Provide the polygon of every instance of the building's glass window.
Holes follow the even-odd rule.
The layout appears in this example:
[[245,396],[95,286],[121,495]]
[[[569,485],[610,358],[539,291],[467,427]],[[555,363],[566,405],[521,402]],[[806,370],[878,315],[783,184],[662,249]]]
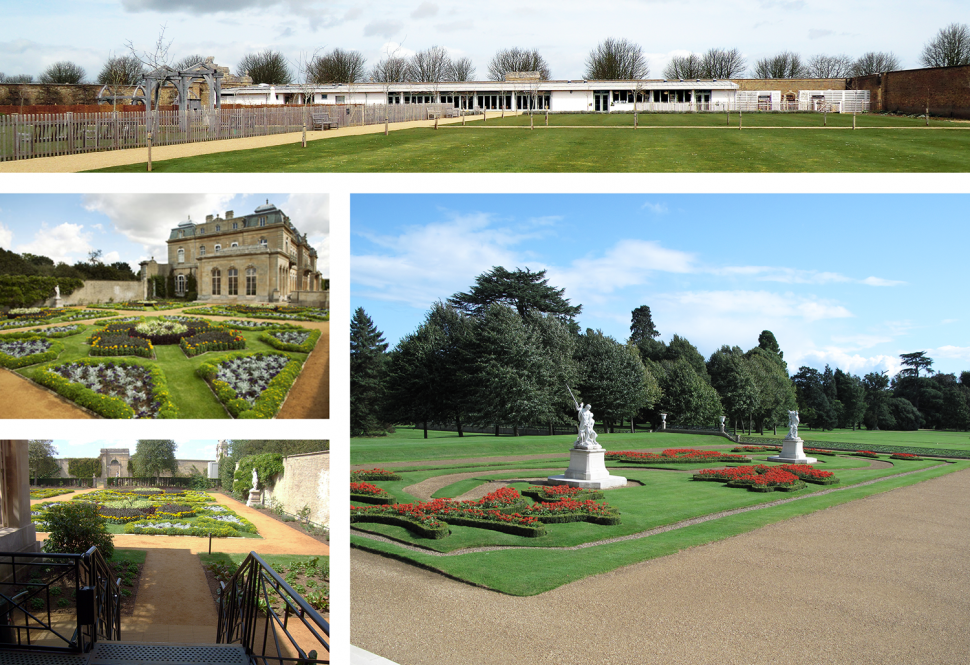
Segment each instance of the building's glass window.
[[234,248],[238,247],[238,242],[232,242],[230,248]]
[[221,225],[216,224],[215,230],[216,232],[220,232],[221,230]]
[[206,249],[204,245],[201,245],[199,249],[199,256],[205,256],[206,254]]
[[176,293],[181,295],[185,293],[186,279],[184,275],[180,274],[176,276]]
[[237,222],[233,222],[232,224],[232,228],[233,230],[237,230],[238,228],[238,224]]
[[184,263],[185,257],[185,253],[183,248],[179,248],[177,251],[177,262],[180,263]]
[[183,230],[179,230],[178,233],[178,237],[180,238],[184,238],[184,232]]
[[228,289],[227,294],[231,296],[238,295],[238,271],[234,268],[230,268],[228,271]]
[[220,244],[216,244],[214,248],[214,251],[217,253],[221,251],[221,246]]
[[251,267],[246,269],[246,296],[256,296],[256,269]]
[[212,269],[212,295],[221,295],[221,272],[218,268]]
[[266,222],[266,217],[260,217],[259,222],[259,226],[261,227],[265,226]]
[[199,229],[199,233],[200,235],[205,234],[206,231],[204,226]]
[[267,238],[260,238],[259,243],[261,246],[266,247],[267,247],[268,243],[266,239]]

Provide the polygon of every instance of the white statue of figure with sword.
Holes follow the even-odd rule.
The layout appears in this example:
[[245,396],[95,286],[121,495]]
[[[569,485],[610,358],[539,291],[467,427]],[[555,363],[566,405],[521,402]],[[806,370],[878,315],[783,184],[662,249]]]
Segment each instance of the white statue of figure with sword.
[[578,403],[568,386],[566,386],[572,398],[577,411],[578,419],[578,437],[573,448],[582,449],[599,449],[601,448],[596,439],[597,435],[594,428],[595,422],[591,408],[591,404]]

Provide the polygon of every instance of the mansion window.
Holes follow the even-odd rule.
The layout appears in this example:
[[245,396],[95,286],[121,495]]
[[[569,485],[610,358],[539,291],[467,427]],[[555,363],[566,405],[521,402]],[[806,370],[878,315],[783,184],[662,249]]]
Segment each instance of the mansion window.
[[221,251],[221,246],[220,244],[216,244],[214,248],[214,251],[217,253]]
[[266,218],[264,217],[260,217],[259,220],[259,225],[260,227],[264,227],[266,223]]
[[237,230],[238,228],[238,224],[237,222],[233,222],[232,224],[232,228],[233,230]]
[[179,230],[178,233],[178,237],[180,238],[184,238],[184,232],[183,230]]
[[217,268],[212,270],[212,295],[221,295],[221,271]]
[[186,279],[184,275],[180,274],[176,276],[176,294],[185,294]]
[[202,227],[199,229],[199,233],[200,235],[205,234],[206,231],[204,227]]
[[234,248],[238,247],[238,242],[232,242],[230,248]]
[[221,231],[221,225],[216,224],[215,230],[217,233]]
[[259,244],[264,247],[267,247],[268,244],[266,239],[264,238],[262,238],[259,240]]
[[199,256],[205,256],[206,252],[205,246],[203,244],[199,249]]
[[185,257],[185,252],[183,248],[179,248],[177,251],[177,262],[180,263],[184,263]]
[[238,271],[234,268],[230,268],[228,271],[228,289],[227,294],[231,296],[238,295]]
[[246,296],[256,296],[256,269],[251,267],[246,269]]

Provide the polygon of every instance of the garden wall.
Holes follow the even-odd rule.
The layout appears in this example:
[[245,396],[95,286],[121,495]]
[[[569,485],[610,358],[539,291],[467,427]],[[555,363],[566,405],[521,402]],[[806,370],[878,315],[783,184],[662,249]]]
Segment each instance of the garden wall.
[[329,309],[329,291],[294,291],[290,293],[290,300],[291,304],[310,307],[314,307],[322,309]]
[[282,475],[276,477],[274,486],[270,487],[268,483],[264,491],[263,501],[266,505],[274,497],[283,504],[285,512],[293,515],[305,505],[310,506],[310,522],[328,526],[330,514],[329,505],[329,451],[317,452],[290,456],[283,459],[284,471]]
[[[143,298],[143,286],[141,281],[85,280],[84,286],[70,294],[62,297],[62,304],[66,306],[71,305],[83,305],[101,303],[110,301],[117,302],[122,302],[130,300],[139,300]],[[53,307],[56,300],[52,297],[43,302],[43,306]]]
[[895,71],[848,79],[848,88],[858,90],[870,90],[871,110],[895,113],[920,115],[925,113],[928,104],[930,115],[970,119],[970,65]]

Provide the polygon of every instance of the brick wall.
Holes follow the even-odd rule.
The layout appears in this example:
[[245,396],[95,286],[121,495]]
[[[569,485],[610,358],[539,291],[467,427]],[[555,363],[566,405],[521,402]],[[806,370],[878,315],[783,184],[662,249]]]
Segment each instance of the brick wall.
[[937,116],[970,119],[970,65],[952,67],[905,70],[848,79],[849,89],[870,90],[871,110],[916,115],[925,113],[928,102],[930,114]]

